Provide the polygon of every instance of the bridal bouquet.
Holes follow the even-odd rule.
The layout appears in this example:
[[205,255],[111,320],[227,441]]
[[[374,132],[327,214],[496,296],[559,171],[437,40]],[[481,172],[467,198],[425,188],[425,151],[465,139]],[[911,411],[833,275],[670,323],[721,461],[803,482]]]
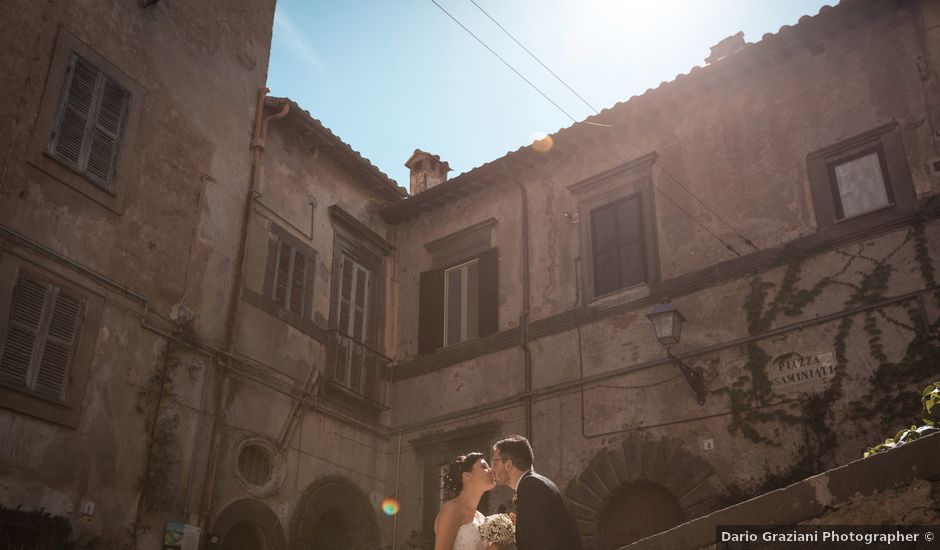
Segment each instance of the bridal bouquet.
[[514,542],[515,527],[508,514],[494,514],[486,517],[483,523],[479,526],[479,530],[482,537],[487,544],[501,544]]

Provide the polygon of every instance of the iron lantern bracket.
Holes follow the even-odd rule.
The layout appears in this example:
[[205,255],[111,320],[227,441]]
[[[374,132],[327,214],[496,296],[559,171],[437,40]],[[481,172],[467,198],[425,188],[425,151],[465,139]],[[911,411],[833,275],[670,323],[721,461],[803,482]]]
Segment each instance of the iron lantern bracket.
[[704,377],[702,367],[697,367],[693,368],[667,350],[667,355],[670,360],[681,372],[689,385],[696,395],[697,399],[699,405],[704,405],[706,401],[706,393],[704,385]]

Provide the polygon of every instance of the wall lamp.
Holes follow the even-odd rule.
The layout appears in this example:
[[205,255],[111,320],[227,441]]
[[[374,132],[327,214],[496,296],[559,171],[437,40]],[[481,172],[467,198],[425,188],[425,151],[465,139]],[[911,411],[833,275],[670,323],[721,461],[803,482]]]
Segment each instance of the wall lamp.
[[686,319],[675,306],[667,302],[653,307],[646,316],[652,324],[656,337],[667,352],[667,357],[681,372],[697,397],[699,405],[704,405],[706,398],[703,375],[703,370],[699,367],[692,368],[671,353],[671,348],[679,342],[682,326]]

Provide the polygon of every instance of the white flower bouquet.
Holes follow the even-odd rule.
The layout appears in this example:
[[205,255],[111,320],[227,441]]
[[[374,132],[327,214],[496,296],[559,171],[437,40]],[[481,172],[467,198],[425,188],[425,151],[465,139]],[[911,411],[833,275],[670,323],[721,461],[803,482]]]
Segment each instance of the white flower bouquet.
[[501,544],[514,542],[515,526],[510,518],[508,514],[494,514],[486,517],[484,521],[479,527],[481,536],[487,544]]

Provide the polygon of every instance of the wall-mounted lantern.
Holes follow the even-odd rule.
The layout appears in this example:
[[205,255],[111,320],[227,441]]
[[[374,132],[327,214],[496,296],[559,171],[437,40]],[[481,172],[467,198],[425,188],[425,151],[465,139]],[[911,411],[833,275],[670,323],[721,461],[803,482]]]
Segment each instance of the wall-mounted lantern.
[[667,302],[653,307],[646,316],[652,324],[657,339],[666,350],[668,358],[681,372],[696,395],[700,405],[704,405],[706,399],[704,385],[703,372],[700,367],[691,368],[683,361],[671,353],[671,348],[680,341],[682,325],[685,321],[684,317],[675,306]]

